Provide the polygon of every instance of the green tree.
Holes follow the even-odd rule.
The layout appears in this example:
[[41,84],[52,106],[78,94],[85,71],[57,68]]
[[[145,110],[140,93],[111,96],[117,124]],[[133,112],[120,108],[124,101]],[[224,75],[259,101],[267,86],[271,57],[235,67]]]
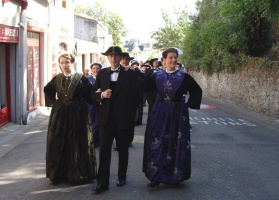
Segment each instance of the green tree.
[[242,30],[247,37],[247,41],[246,45],[248,45],[249,54],[253,56],[263,56],[272,46],[276,41],[276,23],[278,23],[279,15],[278,8],[279,10],[279,1],[277,0],[223,0],[220,4],[222,8],[220,15],[230,20],[234,27],[238,27],[239,30]]
[[222,70],[233,71],[242,66],[249,56],[266,56],[268,52],[278,41],[278,27],[276,30],[276,23],[278,25],[278,1],[266,0],[204,0],[200,3],[199,12],[196,16],[191,16],[191,24],[187,30],[183,42],[183,48],[186,54],[182,56],[184,62],[197,70],[203,70],[204,72],[211,73],[222,71]]
[[183,47],[185,50],[186,54],[181,56],[184,63],[198,70],[203,70],[204,72],[211,73],[217,72],[225,69],[234,70],[240,65],[247,50],[245,43],[246,39],[245,34],[237,29],[237,27],[231,25],[229,19],[220,16],[221,6],[217,3],[202,2],[198,16],[192,16],[192,22],[184,38]]
[[108,31],[112,36],[113,41],[113,45],[119,45],[122,43],[121,38],[121,36],[126,36],[127,31],[123,22],[123,21],[120,16],[106,9],[104,6],[97,2],[93,2],[95,3],[81,4],[76,4],[75,7],[75,13],[83,13],[101,22],[105,23],[108,27]]
[[156,41],[153,45],[153,48],[161,50],[174,46],[180,48],[182,47],[182,44],[185,33],[187,29],[188,24],[187,20],[188,16],[187,12],[185,10],[175,9],[174,12],[175,16],[177,16],[176,22],[173,18],[172,20],[169,14],[162,10],[161,9],[162,15],[162,17],[165,23],[165,26],[161,28],[160,27],[158,31],[153,32],[151,36]]

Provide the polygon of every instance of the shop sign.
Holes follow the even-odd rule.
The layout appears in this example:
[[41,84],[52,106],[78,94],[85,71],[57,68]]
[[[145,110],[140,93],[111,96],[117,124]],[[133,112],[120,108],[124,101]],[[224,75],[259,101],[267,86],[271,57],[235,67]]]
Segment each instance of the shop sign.
[[19,39],[19,28],[15,27],[6,26],[2,25],[0,25],[0,42],[1,42],[18,43]]
[[43,32],[44,32],[45,28],[44,24],[38,21],[31,19],[27,19],[28,30],[32,31]]

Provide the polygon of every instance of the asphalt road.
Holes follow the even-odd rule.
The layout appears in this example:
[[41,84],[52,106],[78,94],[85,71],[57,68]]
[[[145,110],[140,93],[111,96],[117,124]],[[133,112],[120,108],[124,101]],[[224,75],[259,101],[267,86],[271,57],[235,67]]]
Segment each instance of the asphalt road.
[[[204,99],[202,109],[197,111],[190,110],[190,116],[193,129],[191,136],[192,158],[192,177],[178,186],[171,186],[162,184],[156,189],[150,189],[146,187],[148,181],[142,172],[143,141],[146,122],[147,106],[144,110],[143,125],[136,126],[134,143],[130,150],[130,158],[127,177],[127,184],[122,187],[116,187],[118,154],[113,151],[112,156],[110,184],[110,189],[99,195],[93,194],[92,188],[95,183],[77,186],[73,186],[65,183],[53,186],[45,176],[45,155],[48,114],[47,109],[30,121],[27,126],[22,125],[15,130],[5,133],[5,127],[0,129],[0,200],[24,199],[29,200],[38,199],[42,200],[61,199],[77,199],[81,200],[96,199],[106,199],[124,200],[129,199],[138,200],[161,199],[214,200],[279,200],[279,120],[251,112],[235,106],[213,100]],[[98,147],[96,151],[98,158]]]

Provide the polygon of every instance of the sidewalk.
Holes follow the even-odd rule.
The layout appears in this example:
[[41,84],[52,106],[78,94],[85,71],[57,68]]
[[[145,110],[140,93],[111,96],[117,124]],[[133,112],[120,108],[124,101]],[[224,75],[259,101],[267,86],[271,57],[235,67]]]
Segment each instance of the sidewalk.
[[51,110],[45,107],[39,107],[38,109],[34,111],[29,114],[28,119],[27,125],[21,125],[13,123],[9,123],[0,128],[0,158],[3,157],[11,150],[34,134],[40,132],[42,130],[47,128],[50,111]]

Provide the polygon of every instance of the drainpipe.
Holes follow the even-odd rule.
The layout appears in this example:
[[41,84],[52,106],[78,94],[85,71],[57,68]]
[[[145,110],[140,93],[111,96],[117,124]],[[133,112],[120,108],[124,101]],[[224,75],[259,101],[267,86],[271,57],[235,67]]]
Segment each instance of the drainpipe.
[[28,116],[27,107],[27,62],[26,58],[27,52],[26,54],[27,42],[27,17],[25,11],[27,5],[23,5],[28,2],[22,1],[22,10],[20,14],[19,33],[19,41],[17,53],[18,61],[18,66],[16,76],[16,78],[18,90],[17,94],[18,96],[16,105],[18,105],[18,119],[17,123],[20,124],[27,125],[27,118]]

